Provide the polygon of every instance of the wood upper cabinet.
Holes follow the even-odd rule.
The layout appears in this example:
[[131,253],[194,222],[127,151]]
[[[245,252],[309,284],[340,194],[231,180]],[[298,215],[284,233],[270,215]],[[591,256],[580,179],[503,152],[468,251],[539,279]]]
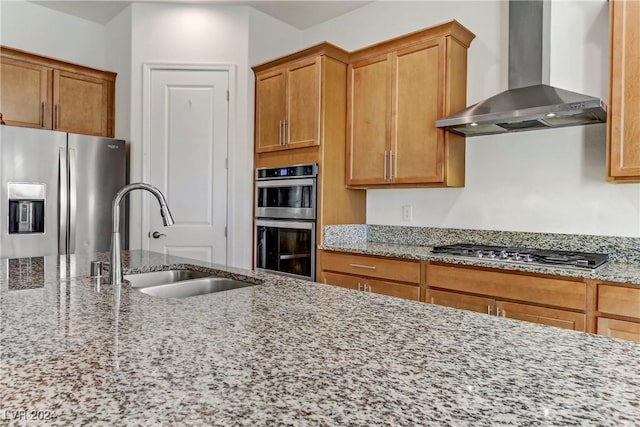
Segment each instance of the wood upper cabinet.
[[257,153],[320,145],[320,137],[321,81],[323,58],[317,55],[285,64],[280,64],[262,71],[256,71],[256,128],[255,149]]
[[0,110],[3,114],[5,122],[9,125],[50,129],[52,116],[50,111],[52,94],[51,89],[52,69],[45,66],[7,57],[3,55],[0,58]]
[[614,181],[640,181],[640,114],[640,25],[640,2],[629,0],[610,0],[609,4],[610,10],[610,61],[609,96],[607,124],[607,167],[608,179]]
[[416,261],[402,260],[383,257],[377,257],[355,254],[320,251],[321,269],[318,275],[319,282],[352,289],[408,299],[420,300],[420,263]]
[[348,74],[347,185],[356,187],[399,186],[464,186],[464,138],[435,127],[436,120],[466,106],[466,51],[474,35],[455,21],[447,23],[378,44],[352,53]]
[[113,136],[112,116],[109,112],[113,105],[114,85],[111,81],[82,74],[60,70],[54,70],[53,100],[54,104],[53,129],[82,134],[105,136]]
[[3,46],[0,50],[0,110],[3,114],[5,122],[10,125],[49,129],[83,134],[114,137],[115,91],[115,73],[98,70],[32,54]]

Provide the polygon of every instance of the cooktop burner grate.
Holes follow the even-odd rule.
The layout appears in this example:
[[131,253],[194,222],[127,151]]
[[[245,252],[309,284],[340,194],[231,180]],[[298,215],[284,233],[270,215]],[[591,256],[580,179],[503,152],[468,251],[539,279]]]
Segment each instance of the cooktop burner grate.
[[608,262],[609,258],[608,254],[570,251],[547,250],[519,247],[510,247],[459,243],[451,245],[437,246],[432,249],[432,253],[498,261],[511,262],[550,266],[566,268],[575,268],[583,270],[594,270],[602,266]]

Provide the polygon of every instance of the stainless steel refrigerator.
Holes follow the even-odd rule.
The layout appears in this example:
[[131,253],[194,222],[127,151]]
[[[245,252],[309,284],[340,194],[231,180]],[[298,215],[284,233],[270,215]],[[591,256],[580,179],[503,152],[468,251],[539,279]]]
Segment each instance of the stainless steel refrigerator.
[[11,258],[109,251],[111,232],[111,203],[117,191],[126,184],[126,151],[124,141],[114,139],[10,126],[0,126],[0,217],[2,221],[0,236],[0,258]]

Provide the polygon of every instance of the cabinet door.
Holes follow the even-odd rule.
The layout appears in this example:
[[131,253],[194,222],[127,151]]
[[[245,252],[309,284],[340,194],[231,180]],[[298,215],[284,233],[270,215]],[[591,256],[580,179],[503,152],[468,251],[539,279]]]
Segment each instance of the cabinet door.
[[427,43],[398,51],[394,58],[394,70],[395,78],[393,100],[391,151],[393,154],[390,173],[394,184],[434,183],[443,182],[444,148],[444,130],[435,127],[435,120],[443,116],[444,106],[445,71],[444,73],[445,55],[444,38],[439,38]]
[[317,57],[294,63],[287,67],[286,84],[287,101],[286,138],[286,148],[298,148],[319,145],[320,113],[320,82],[321,58]]
[[391,64],[390,55],[385,55],[351,64],[348,69],[348,122],[347,173],[347,185],[356,186],[374,184],[384,184],[388,182],[388,143],[390,139],[390,118]]
[[410,285],[367,278],[366,281],[366,286],[365,290],[371,292],[396,297],[418,301],[420,300],[420,288],[416,285]]
[[611,319],[603,317],[598,317],[597,324],[597,334],[604,335],[611,337],[623,339],[631,341],[640,342],[640,323]]
[[497,301],[496,304],[498,315],[509,318],[568,329],[585,332],[585,314],[543,307],[501,301]]
[[101,79],[67,71],[54,70],[54,85],[53,98],[54,104],[53,129],[75,133],[102,136],[113,136],[109,129],[110,101],[109,96],[111,83]]
[[361,290],[361,286],[364,282],[363,277],[345,275],[341,274],[326,272],[322,271],[320,281],[323,283],[346,288],[350,289],[354,289]]
[[279,69],[273,71],[262,73],[256,77],[256,95],[255,120],[256,144],[255,149],[257,153],[273,151],[283,149],[283,136],[281,133],[283,129],[281,125],[286,118],[285,69]]
[[0,110],[3,114],[3,118],[8,125],[50,129],[52,125],[51,120],[51,69],[43,66],[3,57],[0,61]]
[[640,181],[640,121],[636,119],[640,116],[640,25],[640,1],[610,0],[610,82],[607,126],[608,130],[607,140],[608,144],[608,174],[611,179],[630,180]]
[[495,303],[493,299],[463,294],[429,289],[427,292],[427,302],[434,304],[465,310],[488,314],[490,315],[494,313]]

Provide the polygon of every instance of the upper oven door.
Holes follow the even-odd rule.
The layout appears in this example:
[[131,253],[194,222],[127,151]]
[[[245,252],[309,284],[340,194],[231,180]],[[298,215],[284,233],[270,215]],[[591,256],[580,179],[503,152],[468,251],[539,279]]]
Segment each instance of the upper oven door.
[[316,178],[306,178],[304,179],[288,179],[264,180],[256,182],[256,201],[255,216],[261,218],[278,218],[311,220],[316,219]]

